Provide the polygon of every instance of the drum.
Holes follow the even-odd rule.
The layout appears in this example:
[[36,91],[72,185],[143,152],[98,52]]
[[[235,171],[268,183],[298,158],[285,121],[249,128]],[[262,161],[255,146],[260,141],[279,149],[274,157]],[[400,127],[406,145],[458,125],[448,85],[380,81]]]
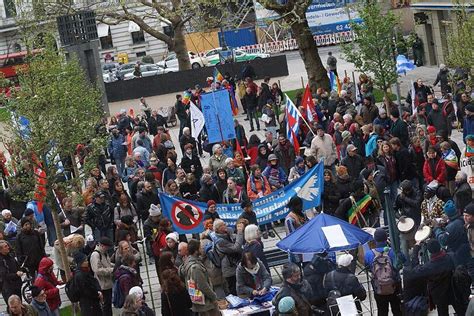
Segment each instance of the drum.
[[399,220],[398,224],[397,222],[397,227],[400,233],[403,234],[408,234],[413,231],[415,227],[415,223],[413,219],[408,217],[401,217]]
[[419,228],[415,234],[415,238],[414,236],[416,243],[421,242],[429,238],[431,234],[431,227],[427,226],[423,226]]

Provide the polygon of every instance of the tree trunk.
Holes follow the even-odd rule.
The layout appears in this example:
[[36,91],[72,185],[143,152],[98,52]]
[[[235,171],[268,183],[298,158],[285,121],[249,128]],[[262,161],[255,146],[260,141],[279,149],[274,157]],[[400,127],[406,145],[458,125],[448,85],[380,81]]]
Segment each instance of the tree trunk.
[[312,92],[315,93],[317,88],[321,87],[330,92],[330,84],[326,69],[325,69],[318,52],[318,49],[306,19],[299,23],[295,22],[291,25],[292,34],[294,35],[299,47],[299,52],[305,66],[307,72],[309,84]]
[[51,207],[51,211],[55,228],[56,230],[57,239],[59,243],[59,251],[61,258],[62,263],[65,270],[66,280],[69,281],[71,276],[69,268],[69,263],[67,255],[63,238],[64,238],[60,224],[60,220],[59,219],[57,203],[53,193],[52,189],[48,189],[47,204]]
[[178,60],[179,68],[180,71],[185,70],[191,69],[190,59],[189,58],[187,46],[185,39],[184,32],[184,27],[185,26],[181,25],[180,26],[176,26],[174,30],[174,45],[173,50],[176,54],[176,56]]

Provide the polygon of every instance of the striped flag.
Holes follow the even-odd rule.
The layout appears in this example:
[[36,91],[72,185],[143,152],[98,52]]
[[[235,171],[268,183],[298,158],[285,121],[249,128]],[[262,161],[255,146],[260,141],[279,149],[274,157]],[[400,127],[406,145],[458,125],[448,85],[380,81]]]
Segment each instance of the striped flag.
[[286,117],[286,123],[287,137],[290,141],[294,147],[296,154],[299,154],[299,150],[300,146],[297,137],[299,130],[299,118],[300,114],[298,110],[289,97],[285,94],[286,100],[286,105],[285,109]]
[[354,201],[356,200],[351,197],[353,196],[350,197],[352,201],[352,207],[348,210],[347,214],[349,222],[354,225],[358,224],[362,219],[361,224],[365,225],[366,224],[365,219],[363,215],[367,210],[367,209],[370,205],[372,199],[370,195],[365,195],[362,199],[356,202]]
[[302,105],[306,112],[307,118],[309,122],[316,121],[317,123],[318,119],[318,115],[316,114],[315,107],[312,96],[311,91],[311,90],[308,83],[307,85],[303,96],[301,105]]
[[190,103],[192,94],[190,94],[192,93],[186,90],[183,94],[182,103],[186,105]]
[[337,91],[339,96],[342,89],[342,87],[339,78],[331,70],[328,75],[329,77],[331,89],[331,91]]
[[215,83],[217,81],[221,82],[225,79],[224,78],[220,72],[219,72],[217,68],[214,68],[214,79]]

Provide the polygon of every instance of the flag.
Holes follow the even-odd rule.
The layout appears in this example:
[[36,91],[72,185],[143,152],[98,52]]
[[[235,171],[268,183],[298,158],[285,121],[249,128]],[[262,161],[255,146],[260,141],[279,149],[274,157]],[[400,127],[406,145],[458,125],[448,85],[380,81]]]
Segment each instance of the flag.
[[[356,202],[350,197],[352,201],[352,206],[347,213],[348,218],[350,223],[356,225],[359,221],[359,217],[363,217],[363,215],[367,210],[370,204],[372,199],[370,195],[365,195],[362,199]],[[362,224],[365,224],[365,222],[364,218]]]
[[225,79],[224,78],[220,72],[219,72],[217,68],[214,68],[214,79],[215,83],[217,81],[221,82]]
[[318,121],[318,115],[316,114],[315,107],[312,96],[311,91],[309,84],[307,84],[303,97],[302,101],[302,105],[306,112],[307,117],[309,122],[316,121]]
[[191,125],[191,129],[192,137],[196,139],[196,141],[205,124],[204,116],[203,114],[196,105],[192,102],[190,102],[190,109]]
[[229,83],[227,89],[229,92],[230,98],[230,102],[233,115],[236,116],[238,113],[238,104],[235,96],[235,92],[233,88]]
[[410,94],[411,92],[411,100],[412,112],[414,116],[417,112],[416,95],[414,84],[413,81],[410,81],[411,87]]
[[338,76],[335,75],[333,71],[329,72],[329,76],[331,91],[337,91],[338,93],[339,96],[342,88],[339,80]]
[[182,103],[186,105],[190,103],[192,94],[190,93],[192,92],[186,91],[183,94]]
[[299,130],[299,121],[298,117],[301,115],[296,107],[288,96],[286,96],[286,105],[285,109],[286,119],[286,123],[287,137],[290,141],[294,147],[296,155],[299,155],[299,147],[300,149],[299,143],[297,137]]
[[235,139],[236,141],[236,151],[239,152],[242,158],[245,158],[245,156],[242,150],[242,148],[239,141],[238,140],[237,136]]
[[36,165],[34,168],[34,173],[36,176],[36,186],[34,194],[34,198],[37,202],[38,213],[42,213],[43,211],[43,205],[47,194],[46,189],[46,185],[47,183],[46,178],[46,174],[43,169],[39,166]]

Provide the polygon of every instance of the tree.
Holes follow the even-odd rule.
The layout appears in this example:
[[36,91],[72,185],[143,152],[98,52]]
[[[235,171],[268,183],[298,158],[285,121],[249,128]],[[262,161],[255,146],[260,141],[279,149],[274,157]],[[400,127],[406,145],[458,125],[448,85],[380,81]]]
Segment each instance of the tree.
[[457,1],[458,10],[452,11],[454,15],[453,22],[449,30],[447,38],[448,45],[448,49],[446,53],[446,64],[452,68],[459,68],[467,71],[471,81],[474,79],[473,68],[474,70],[474,53],[472,48],[474,44],[473,33],[474,35],[474,14],[467,12],[465,6]]
[[281,1],[273,0],[258,0],[266,9],[275,11],[285,23],[289,25],[298,45],[300,55],[304,63],[307,72],[309,84],[313,92],[316,92],[317,88],[322,87],[329,91],[330,87],[329,78],[319,55],[317,46],[310,29],[306,17],[306,11],[313,1],[311,0],[288,0],[285,4],[281,4]]
[[391,11],[383,12],[376,1],[363,1],[358,6],[359,17],[363,20],[363,24],[351,23],[351,28],[355,35],[355,41],[341,46],[346,60],[354,64],[357,70],[363,73],[372,73],[374,77],[374,85],[384,91],[385,98],[390,99],[390,95],[389,91],[391,86],[396,83],[398,76],[396,69],[395,50],[399,45],[403,45],[394,36],[399,20]]
[[[53,35],[46,37],[46,44],[39,54],[27,56],[27,67],[17,69],[20,89],[12,92],[12,96],[8,98],[4,97],[3,102],[15,118],[7,122],[3,139],[10,149],[11,161],[16,163],[16,177],[11,179],[13,187],[17,187],[17,181],[28,184],[22,186],[23,190],[15,190],[22,200],[28,200],[35,196],[41,195],[47,205],[51,207],[53,218],[60,247],[61,258],[65,267],[69,266],[66,255],[58,213],[58,207],[53,191],[64,193],[74,190],[81,179],[75,178],[68,180],[64,178],[58,161],[74,154],[77,144],[87,144],[90,149],[90,155],[86,158],[91,164],[95,154],[106,140],[96,132],[102,116],[100,92],[88,82],[82,69],[74,58],[67,62],[64,55],[56,48]],[[29,122],[27,130],[19,128],[19,117],[25,117]],[[43,172],[32,172],[39,169]],[[31,47],[26,39],[27,47]]]

